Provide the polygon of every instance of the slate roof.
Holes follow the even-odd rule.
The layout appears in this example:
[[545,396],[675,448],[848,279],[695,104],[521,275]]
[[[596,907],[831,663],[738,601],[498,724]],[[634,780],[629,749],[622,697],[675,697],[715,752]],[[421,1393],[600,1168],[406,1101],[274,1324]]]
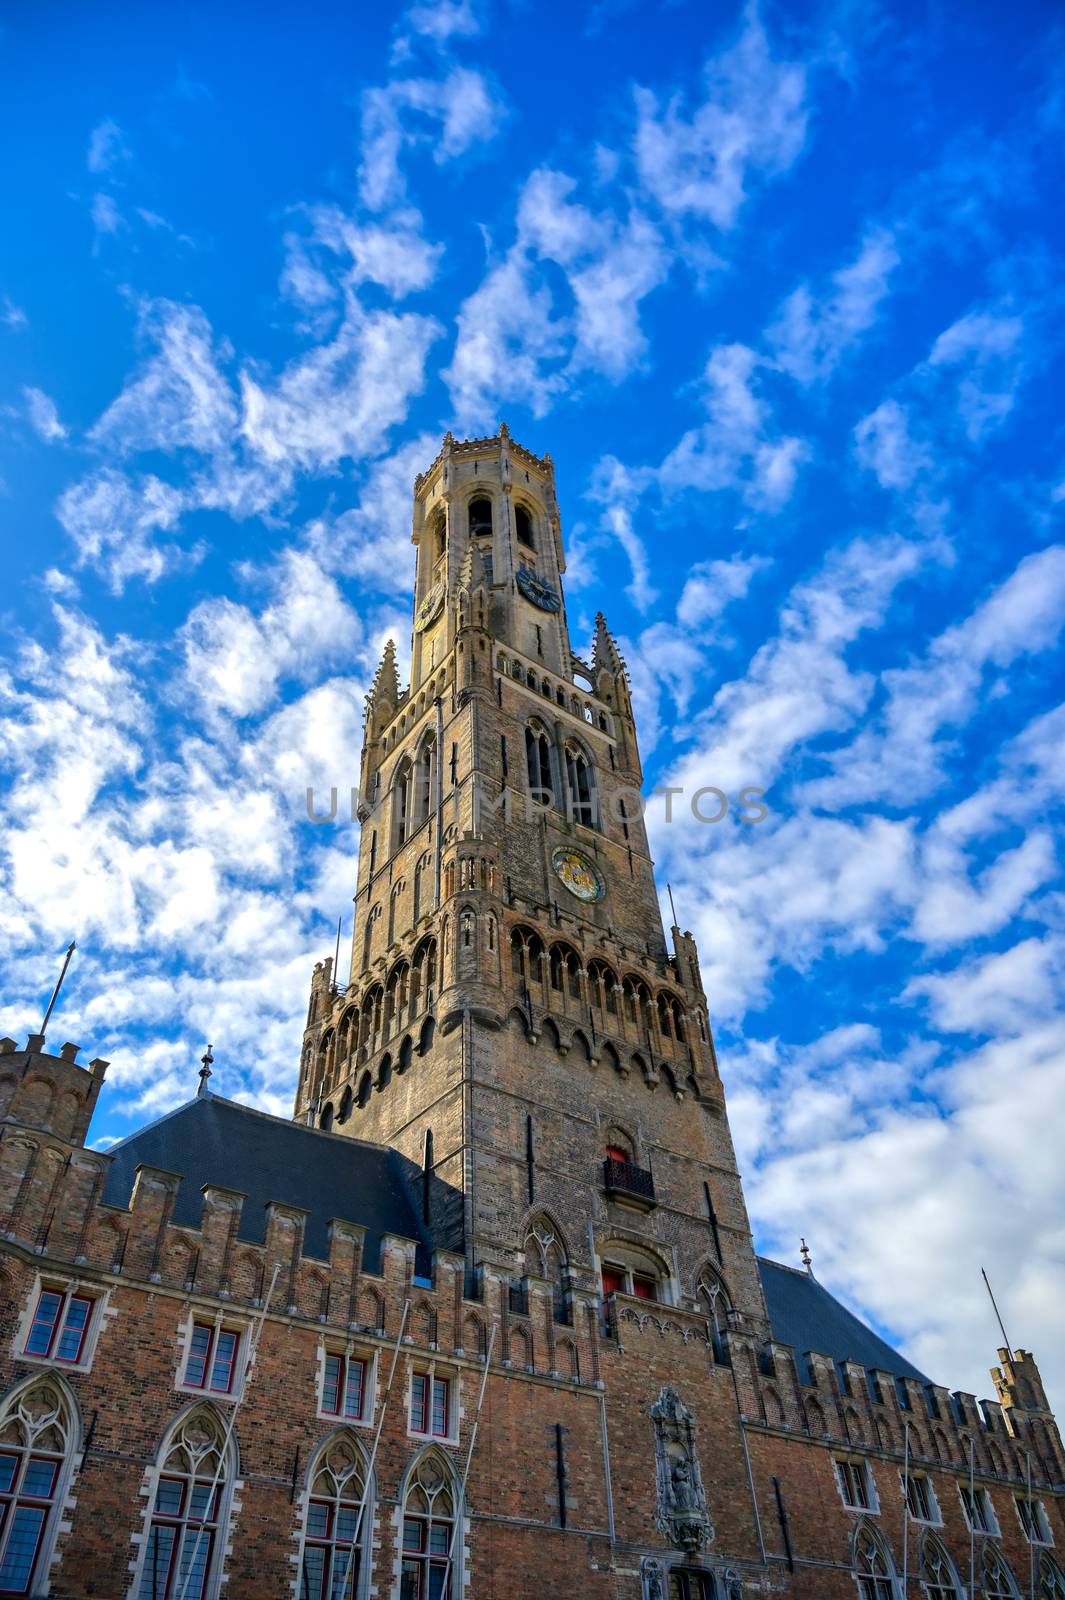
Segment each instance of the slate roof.
[[213,1095],[191,1101],[111,1147],[107,1153],[112,1159],[103,1195],[106,1204],[127,1206],[139,1163],[182,1174],[172,1220],[179,1225],[200,1227],[204,1185],[212,1184],[246,1193],[238,1238],[248,1242],[264,1242],[267,1202],[274,1201],[307,1210],[304,1253],[319,1259],[328,1258],[328,1224],[336,1217],[366,1228],[364,1259],[368,1271],[379,1270],[381,1236],[389,1232],[418,1242],[415,1270],[420,1277],[429,1275],[431,1245],[414,1200],[414,1183],[421,1171],[396,1150],[317,1130]]
[[900,1377],[909,1377],[927,1385],[929,1379],[837,1300],[810,1274],[759,1256],[758,1263],[772,1331],[775,1341],[793,1346],[800,1363],[806,1351],[824,1354],[838,1362],[849,1360]]

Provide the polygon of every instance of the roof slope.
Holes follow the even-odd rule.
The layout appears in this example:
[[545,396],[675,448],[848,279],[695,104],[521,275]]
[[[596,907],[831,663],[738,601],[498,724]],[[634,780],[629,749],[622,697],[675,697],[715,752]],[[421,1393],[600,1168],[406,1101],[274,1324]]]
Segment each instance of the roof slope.
[[381,1235],[392,1233],[418,1242],[416,1273],[426,1276],[430,1269],[430,1243],[413,1201],[412,1182],[421,1171],[395,1150],[318,1130],[212,1095],[191,1101],[111,1147],[107,1153],[112,1159],[103,1197],[105,1203],[126,1207],[140,1163],[183,1175],[172,1218],[175,1224],[200,1227],[203,1187],[212,1184],[246,1193],[238,1237],[248,1242],[264,1243],[267,1202],[274,1201],[307,1210],[304,1253],[320,1259],[328,1258],[328,1224],[335,1217],[366,1228],[364,1259],[368,1271],[379,1270]]
[[837,1300],[810,1274],[759,1256],[758,1264],[774,1340],[792,1346],[800,1359],[808,1351],[823,1354],[839,1362],[849,1360],[900,1377],[909,1377],[927,1385],[929,1379]]

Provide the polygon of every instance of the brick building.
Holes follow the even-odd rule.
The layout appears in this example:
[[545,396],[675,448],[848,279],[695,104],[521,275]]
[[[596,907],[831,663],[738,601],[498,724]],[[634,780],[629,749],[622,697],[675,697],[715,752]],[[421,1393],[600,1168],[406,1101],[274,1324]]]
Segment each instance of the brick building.
[[416,598],[411,683],[403,690],[390,646],[369,695],[358,796],[361,829],[352,959],[343,983],[326,959],[314,971],[293,1120],[266,1116],[211,1093],[206,1066],[196,1098],[102,1154],[85,1143],[107,1062],[78,1066],[76,1046],[0,1040],[0,1274],[0,1593],[143,1600],[414,1600],[589,1596],[589,1600],[730,1600],[766,1594],[817,1600],[1065,1599],[1065,1461],[1033,1356],[1001,1349],[990,1402],[934,1384],[841,1306],[812,1274],[758,1258],[753,1248],[693,938],[662,926],[638,795],[642,775],[625,666],[601,616],[589,661],[573,654],[562,596],[563,554],[551,461],[522,449],[503,427],[494,438],[444,444],[415,487]]

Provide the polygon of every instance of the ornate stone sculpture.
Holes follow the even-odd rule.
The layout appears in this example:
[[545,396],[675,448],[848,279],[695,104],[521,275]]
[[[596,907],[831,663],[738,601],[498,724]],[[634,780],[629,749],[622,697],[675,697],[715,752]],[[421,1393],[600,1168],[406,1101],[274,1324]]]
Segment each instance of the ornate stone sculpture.
[[644,1595],[644,1600],[664,1600],[660,1564],[653,1559],[644,1558],[642,1564]]
[[692,1414],[669,1386],[662,1389],[650,1412],[655,1428],[658,1525],[668,1540],[687,1554],[695,1554],[712,1540],[714,1532],[708,1512],[695,1447]]

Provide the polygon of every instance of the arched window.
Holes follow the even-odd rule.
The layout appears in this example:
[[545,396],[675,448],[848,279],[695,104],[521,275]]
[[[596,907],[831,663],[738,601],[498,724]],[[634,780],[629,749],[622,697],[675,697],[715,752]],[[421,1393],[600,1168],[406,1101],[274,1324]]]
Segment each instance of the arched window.
[[430,1449],[417,1458],[407,1481],[403,1510],[403,1548],[401,1590],[404,1600],[451,1600],[463,1591],[458,1569],[461,1564],[461,1537],[455,1538],[457,1496],[450,1465],[440,1452]]
[[534,803],[549,808],[557,808],[551,742],[545,729],[538,722],[526,726],[525,734],[528,784]]
[[728,1343],[728,1316],[731,1304],[727,1291],[720,1277],[710,1268],[706,1266],[700,1274],[696,1290],[696,1304],[706,1316],[710,1326],[712,1349],[715,1361],[719,1365],[730,1365],[730,1355]]
[[1040,1568],[1040,1600],[1065,1600],[1065,1574],[1051,1555],[1044,1554],[1041,1559]]
[[372,1091],[372,1078],[370,1073],[367,1069],[361,1076],[358,1088],[357,1102],[360,1109],[364,1109],[369,1103]]
[[609,1242],[602,1247],[601,1278],[603,1298],[607,1299],[615,1293],[621,1293],[652,1302],[666,1299],[664,1277],[660,1265],[649,1253],[624,1243]]
[[480,496],[470,502],[468,510],[468,532],[471,539],[481,537],[491,537],[493,530],[492,505],[488,497]]
[[331,1131],[334,1119],[334,1111],[332,1103],[327,1103],[321,1112],[319,1126],[322,1131]]
[[417,754],[413,786],[412,819],[412,831],[426,821],[434,808],[436,785],[436,741],[434,735],[424,740]]
[[350,1115],[352,1102],[352,1092],[349,1084],[345,1088],[341,1097],[337,1115],[338,1122],[345,1122]]
[[162,1446],[152,1488],[149,1517],[137,1590],[138,1600],[200,1600],[217,1589],[216,1581],[224,1556],[235,1452],[231,1438],[226,1446],[224,1422],[213,1407],[201,1406],[186,1414],[170,1430]]
[[860,1600],[898,1600],[892,1560],[886,1546],[878,1532],[870,1523],[861,1523],[856,1531],[854,1539],[854,1565]]
[[368,1527],[372,1524],[371,1508],[363,1503],[366,1492],[365,1461],[360,1443],[346,1431],[324,1445],[311,1470],[300,1564],[299,1600],[344,1600],[364,1594],[363,1569]]
[[51,1378],[32,1378],[9,1395],[0,1416],[0,1592],[11,1594],[42,1592],[58,1527],[58,1510],[65,1495],[73,1451],[78,1441],[74,1408],[61,1385]]
[[408,758],[404,757],[398,765],[393,779],[392,792],[392,849],[397,849],[404,843],[409,834],[412,820],[412,767]]
[[434,564],[442,561],[446,552],[446,516],[442,507],[434,519],[431,532],[432,536],[432,555]]
[[594,775],[593,768],[582,748],[567,744],[565,754],[570,803],[574,820],[590,827],[598,827],[598,808],[596,802]]
[[921,1545],[921,1575],[928,1600],[958,1600],[962,1593],[954,1567],[943,1545],[931,1535],[926,1535]]
[[518,503],[515,507],[515,525],[517,541],[532,551],[536,548],[531,519],[527,509]]
[[984,1600],[1019,1600],[1020,1593],[1013,1575],[1004,1558],[990,1541],[985,1541],[983,1552],[983,1590]]

